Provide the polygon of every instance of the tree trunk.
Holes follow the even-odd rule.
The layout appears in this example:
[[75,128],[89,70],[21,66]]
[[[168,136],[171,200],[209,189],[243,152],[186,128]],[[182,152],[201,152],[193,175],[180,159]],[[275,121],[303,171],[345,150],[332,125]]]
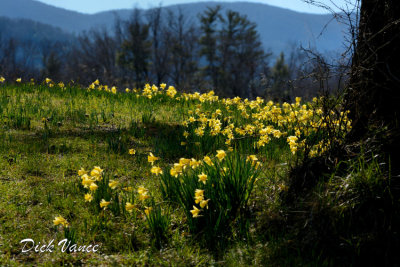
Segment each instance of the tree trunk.
[[400,94],[400,0],[362,0],[358,37],[353,62],[349,88],[346,97],[346,102],[350,110],[353,121],[353,128],[350,138],[357,140],[361,139],[373,131],[384,130],[386,137],[383,146],[383,150],[392,160],[392,166],[397,165],[393,160],[398,158],[400,148],[399,144],[400,138],[399,134]]

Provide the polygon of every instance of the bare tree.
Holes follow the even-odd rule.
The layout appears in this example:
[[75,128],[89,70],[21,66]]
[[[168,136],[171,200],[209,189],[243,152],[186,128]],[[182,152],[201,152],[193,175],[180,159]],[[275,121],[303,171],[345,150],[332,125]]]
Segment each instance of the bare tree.
[[167,37],[166,28],[164,25],[165,20],[163,16],[164,11],[161,7],[157,7],[149,10],[146,15],[150,28],[151,39],[152,45],[152,57],[151,72],[154,77],[157,84],[164,82],[168,73],[168,64],[170,49],[170,45],[169,41]]
[[86,84],[98,79],[106,83],[114,83],[117,79],[116,52],[117,50],[116,43],[113,37],[104,28],[99,30],[93,30],[87,33],[81,35],[78,39],[78,44],[72,52],[70,53],[67,67],[71,77],[73,77],[81,82]]
[[19,75],[18,71],[17,60],[16,55],[17,57],[17,41],[11,38],[1,41],[0,54],[0,71],[2,74],[12,78],[14,78]]
[[190,90],[194,85],[195,74],[198,70],[198,32],[193,22],[186,17],[180,9],[176,14],[172,11],[168,12],[167,28],[164,36],[166,41],[169,45],[170,56],[169,60],[170,68],[168,75],[173,83],[179,88],[183,90]]

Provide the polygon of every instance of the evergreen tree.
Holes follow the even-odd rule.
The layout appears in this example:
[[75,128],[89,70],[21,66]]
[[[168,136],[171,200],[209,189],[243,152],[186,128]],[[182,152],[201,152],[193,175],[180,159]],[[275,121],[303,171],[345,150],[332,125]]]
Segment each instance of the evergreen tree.
[[131,20],[132,21],[127,22],[125,36],[123,40],[121,49],[117,56],[117,60],[118,64],[132,71],[134,78],[134,82],[136,87],[138,88],[142,87],[149,77],[149,67],[151,60],[151,49],[152,43],[150,39],[149,28],[149,24],[141,22],[140,11],[136,9]]
[[201,25],[200,27],[202,34],[199,42],[201,47],[200,50],[200,56],[205,57],[206,64],[203,69],[204,77],[211,79],[211,85],[213,89],[217,89],[218,85],[217,46],[217,27],[220,14],[221,6],[217,6],[214,8],[208,7],[204,14],[200,15],[200,21]]
[[289,68],[285,61],[284,53],[282,52],[276,60],[275,64],[270,70],[270,72],[267,78],[268,81],[266,93],[266,97],[275,101],[283,100],[286,101],[290,101],[290,93],[287,84],[290,75]]
[[257,74],[257,71],[262,64],[265,58],[264,50],[263,50],[259,35],[256,29],[256,24],[249,21],[246,16],[242,16],[237,12],[228,10],[225,17],[221,17],[222,27],[219,34],[220,38],[219,55],[220,53],[220,86],[223,91],[228,92],[232,95],[243,97],[251,97],[250,84]]
[[248,20],[246,16],[242,16],[237,12],[228,10],[224,17],[220,13],[220,7],[218,7],[208,9],[201,17],[201,27],[202,35],[200,39],[200,54],[205,58],[206,64],[204,68],[204,76],[212,81],[213,89],[223,96],[233,96],[248,97],[252,96],[251,88],[250,84],[257,74],[258,68],[262,65],[266,57],[260,41],[260,37],[256,30],[256,25]]

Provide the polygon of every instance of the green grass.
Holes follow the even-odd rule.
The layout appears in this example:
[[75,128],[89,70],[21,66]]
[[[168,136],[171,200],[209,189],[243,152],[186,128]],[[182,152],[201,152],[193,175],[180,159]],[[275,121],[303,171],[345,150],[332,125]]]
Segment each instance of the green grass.
[[[0,84],[0,265],[39,265],[44,266],[67,265],[217,266],[325,266],[358,264],[381,245],[379,235],[389,236],[394,243],[399,240],[388,232],[400,225],[398,210],[399,203],[395,198],[398,188],[387,175],[386,166],[376,158],[365,153],[334,163],[334,153],[325,155],[320,151],[341,146],[349,122],[345,116],[336,117],[317,112],[322,98],[311,103],[278,104],[244,100],[239,103],[227,104],[221,101],[198,99],[183,100],[185,95],[177,95],[180,99],[154,93],[151,98],[133,93],[112,93],[96,90],[91,91],[71,85],[61,89],[57,86],[18,84]],[[97,253],[63,253],[57,249],[51,253],[22,252],[20,240],[31,238],[42,245],[54,239],[56,243],[66,238],[79,245],[100,245]],[[84,187],[77,171],[82,168],[89,171],[99,165],[104,171],[95,183],[98,187],[91,202],[85,202],[84,196],[92,191]],[[169,171],[181,158],[201,160],[208,155],[215,165],[203,164],[194,169],[188,163],[182,164],[186,167],[177,178]],[[196,203],[195,189],[205,190],[201,201],[210,199],[209,205],[202,208],[199,217],[193,217],[191,210]],[[287,137],[298,135],[298,152],[293,155]],[[55,226],[52,220],[59,215],[68,221],[69,227]],[[221,162],[215,155],[218,149],[223,149],[228,153]],[[254,154],[263,165],[259,168],[247,157]],[[164,173],[158,176],[150,172],[153,166],[159,166]],[[160,158],[153,165],[148,162],[149,152]],[[269,138],[264,146],[254,146],[263,137]],[[201,173],[207,173],[207,183],[198,180]],[[382,252],[394,250],[395,246],[383,245]],[[108,184],[116,180],[119,184],[114,189]],[[104,202],[111,202],[105,209],[99,206]],[[228,135],[234,136],[229,144],[225,142]],[[144,187],[144,195],[139,194],[138,187]],[[136,155],[129,155],[130,149],[136,149]],[[219,126],[220,134],[212,134]],[[128,202],[132,210],[125,209]],[[286,117],[278,119],[277,113]],[[322,119],[327,124],[317,124]],[[304,151],[312,151],[315,157]]]
[[[150,100],[144,97],[137,97],[133,94],[113,94],[70,87],[63,89],[41,85],[0,85],[0,265],[77,265],[84,264],[169,265],[177,266],[194,265],[256,265],[262,253],[258,239],[254,219],[250,220],[250,236],[248,241],[232,241],[218,257],[207,246],[196,241],[196,237],[191,234],[186,223],[186,212],[174,204],[162,200],[159,179],[151,174],[147,156],[150,151],[161,158],[159,165],[165,167],[183,157],[202,157],[207,153],[216,153],[205,142],[198,150],[181,147],[183,129],[181,124],[190,109],[195,109],[196,101],[181,102],[162,96],[157,96]],[[122,187],[132,186],[135,190],[142,185],[149,189],[156,203],[156,211],[147,224],[142,211],[133,212],[95,211],[94,207],[83,200],[84,194],[77,171],[82,167],[89,170],[95,166],[101,166],[108,178],[118,180]],[[278,191],[269,188],[276,188],[287,171],[287,166],[280,163],[289,154],[287,147],[274,146],[263,156],[269,160],[260,178],[254,186],[254,191],[250,199],[254,216],[266,203],[275,201]],[[77,244],[101,244],[100,253],[62,253],[58,251],[51,253],[21,253],[21,240],[29,237],[42,244],[54,239],[59,242],[66,236],[62,228],[53,225],[53,218],[61,214],[70,223]],[[128,155],[129,148],[136,148],[136,155]]]

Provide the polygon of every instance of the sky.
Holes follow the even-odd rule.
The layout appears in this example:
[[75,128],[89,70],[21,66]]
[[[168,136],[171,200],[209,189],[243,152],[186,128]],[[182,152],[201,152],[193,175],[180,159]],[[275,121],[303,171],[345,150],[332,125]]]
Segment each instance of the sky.
[[[163,0],[159,1],[151,0],[36,0],[53,6],[55,6],[84,13],[88,13],[91,14],[103,11],[118,9],[123,9],[136,7],[141,8],[149,8],[157,6],[161,3],[163,6],[193,2],[208,1],[206,0]],[[319,14],[323,13],[327,13],[327,11],[323,9],[305,3],[301,0],[246,0],[248,2],[254,2],[263,3],[275,6],[289,9],[300,12],[313,13]],[[345,6],[347,2],[356,0],[319,0],[320,2],[329,3],[333,1],[336,5],[341,7]],[[223,2],[234,2],[234,0],[217,0]],[[331,3],[330,7],[334,7]]]

